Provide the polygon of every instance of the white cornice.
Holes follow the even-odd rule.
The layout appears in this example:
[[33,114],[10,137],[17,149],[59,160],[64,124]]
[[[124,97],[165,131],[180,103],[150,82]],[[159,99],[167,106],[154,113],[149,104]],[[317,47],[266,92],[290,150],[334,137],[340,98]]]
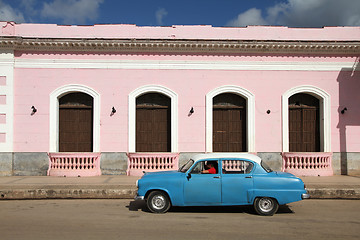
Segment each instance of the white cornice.
[[25,38],[17,37],[0,37],[0,49],[24,50],[43,51],[81,51],[110,52],[160,52],[211,53],[296,53],[339,54],[356,54],[360,53],[360,41],[267,41],[245,40],[176,40],[154,39],[74,39]]

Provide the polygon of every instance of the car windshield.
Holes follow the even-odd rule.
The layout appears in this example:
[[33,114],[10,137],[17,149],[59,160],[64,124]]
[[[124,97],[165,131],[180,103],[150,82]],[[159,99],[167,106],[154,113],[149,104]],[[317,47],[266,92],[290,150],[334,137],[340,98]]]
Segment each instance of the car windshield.
[[274,171],[263,161],[261,161],[261,166],[263,167],[266,172],[269,172],[267,173]]
[[190,159],[188,162],[181,167],[180,167],[179,171],[184,173],[193,165],[194,161],[195,160]]

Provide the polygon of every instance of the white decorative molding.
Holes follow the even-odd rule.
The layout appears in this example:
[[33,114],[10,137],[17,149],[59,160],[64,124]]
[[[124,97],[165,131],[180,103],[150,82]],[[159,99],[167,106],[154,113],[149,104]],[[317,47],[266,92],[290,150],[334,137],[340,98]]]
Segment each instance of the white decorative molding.
[[247,107],[247,152],[255,152],[255,96],[249,91],[241,87],[237,86],[222,86],[213,90],[206,95],[206,152],[213,152],[213,98],[218,95],[224,93],[233,93],[241,96],[246,99]]
[[157,85],[147,85],[138,88],[129,94],[128,113],[129,111],[128,127],[129,147],[128,151],[132,153],[136,151],[136,98],[141,95],[147,93],[159,93],[163,94],[167,96],[171,99],[171,152],[178,152],[178,98],[177,94],[173,91],[163,86]]
[[0,106],[0,114],[6,114],[6,123],[0,125],[0,133],[5,134],[5,142],[0,143],[0,152],[12,152],[14,147],[13,145],[14,139],[14,79],[14,52],[11,50],[0,50],[0,76],[6,77],[6,82],[5,86],[0,86],[0,95],[6,96],[6,104]]
[[308,61],[225,61],[202,61],[180,60],[116,60],[94,59],[15,59],[15,68],[57,68],[64,69],[68,68],[79,69],[147,69],[164,70],[168,69],[179,70],[248,70],[271,71],[353,71],[354,61],[350,62],[330,62]]
[[326,53],[359,53],[360,49],[360,41],[316,41],[266,40],[220,40],[166,39],[106,39],[86,38],[26,38],[18,36],[14,37],[0,37],[0,48],[6,49],[21,50],[56,51],[101,51],[124,52],[190,52],[231,53],[247,52],[268,53]]
[[283,135],[282,143],[283,152],[289,152],[289,105],[288,103],[291,96],[298,93],[306,93],[311,95],[319,99],[320,105],[320,119],[323,119],[320,123],[320,151],[325,152],[331,152],[331,99],[329,94],[323,90],[315,86],[304,85],[292,88],[283,94],[282,99],[282,127]]
[[81,85],[75,84],[70,84],[72,85],[67,85],[60,87],[52,92],[50,95],[50,141],[49,152],[59,152],[59,98],[69,93],[76,92],[81,92],[90,95],[93,99],[93,105],[94,103],[93,110],[93,152],[100,152],[100,95],[93,89],[89,87]]

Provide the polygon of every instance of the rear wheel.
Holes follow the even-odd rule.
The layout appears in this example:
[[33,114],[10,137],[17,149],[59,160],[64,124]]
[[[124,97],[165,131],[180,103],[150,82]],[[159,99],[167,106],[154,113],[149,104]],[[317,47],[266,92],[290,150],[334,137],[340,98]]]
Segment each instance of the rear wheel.
[[159,191],[154,191],[149,194],[149,195],[146,202],[149,210],[154,213],[164,213],[168,211],[171,206],[169,198],[166,193]]
[[279,207],[279,205],[276,199],[271,198],[267,197],[259,197],[255,199],[254,203],[254,207],[256,211],[259,215],[267,216],[271,216],[276,213]]

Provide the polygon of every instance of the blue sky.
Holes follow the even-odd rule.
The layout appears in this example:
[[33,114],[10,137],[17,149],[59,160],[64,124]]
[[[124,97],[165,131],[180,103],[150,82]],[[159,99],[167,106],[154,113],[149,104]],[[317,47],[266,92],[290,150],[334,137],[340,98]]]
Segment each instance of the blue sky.
[[14,21],[18,23],[50,23],[72,25],[117,24],[135,24],[139,26],[161,26],[184,25],[210,25],[218,27],[223,26],[241,27],[251,25],[277,25],[293,27],[352,26],[360,26],[360,0],[179,0],[105,0],[0,0],[0,21]]

